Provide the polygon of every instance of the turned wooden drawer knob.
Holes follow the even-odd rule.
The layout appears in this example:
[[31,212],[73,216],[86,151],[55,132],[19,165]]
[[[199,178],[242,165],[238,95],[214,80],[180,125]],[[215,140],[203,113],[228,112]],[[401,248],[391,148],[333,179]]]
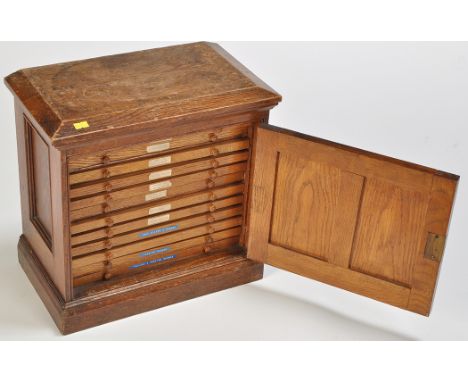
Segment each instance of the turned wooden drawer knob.
[[111,249],[113,245],[112,244],[109,240],[106,240],[104,243],[105,248],[107,249]]
[[105,219],[105,222],[108,227],[112,227],[114,224],[113,219],[109,217]]
[[104,178],[106,178],[110,176],[110,171],[107,169],[103,169],[102,172]]
[[206,254],[207,253],[211,251],[213,249],[211,247],[207,246],[205,246],[203,250]]
[[205,242],[207,243],[211,243],[215,240],[210,236],[209,235],[205,238]]
[[109,163],[110,162],[110,158],[106,155],[103,155],[101,159],[102,163],[103,164],[105,165]]
[[112,272],[111,274],[110,270],[112,267],[112,262],[110,261],[106,261],[105,264],[105,268],[104,279],[107,280],[111,278],[112,276]]
[[107,237],[111,238],[111,236],[112,238],[114,234],[112,229],[108,228],[106,228],[106,233]]
[[212,159],[211,161],[211,165],[213,168],[217,168],[219,166],[219,162],[215,159]]
[[209,221],[207,222],[213,223],[215,221],[215,217],[212,215],[208,215],[207,220]]
[[106,251],[105,256],[108,262],[113,258],[113,256],[112,252],[107,252]]
[[103,212],[106,213],[110,212],[111,211],[111,207],[106,203],[104,203],[103,206]]
[[215,182],[211,179],[209,179],[208,178],[207,183],[208,188],[213,188],[215,186]]
[[211,170],[209,174],[209,175],[211,179],[215,179],[218,175],[216,171],[215,170]]
[[212,148],[210,151],[210,152],[212,156],[216,156],[219,155],[219,150],[216,148]]
[[111,184],[109,183],[105,183],[104,187],[105,191],[109,192],[112,191],[113,188]]
[[216,134],[214,133],[210,133],[209,136],[209,141],[212,142],[216,142],[218,138]]
[[216,207],[212,202],[209,206],[209,211],[212,212],[216,211]]
[[214,228],[210,226],[209,228],[208,226],[208,233],[213,234],[215,232],[215,228]]
[[216,196],[215,193],[211,192],[209,195],[209,200],[213,201],[216,200]]

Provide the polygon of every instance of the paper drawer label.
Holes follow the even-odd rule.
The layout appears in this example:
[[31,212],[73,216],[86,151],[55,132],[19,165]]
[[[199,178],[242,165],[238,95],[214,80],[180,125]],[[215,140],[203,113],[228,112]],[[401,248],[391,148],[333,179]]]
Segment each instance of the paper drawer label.
[[148,218],[147,225],[153,225],[164,222],[170,220],[170,216],[169,214],[165,214],[165,215],[156,216],[154,217]]
[[166,181],[150,184],[149,187],[149,191],[154,191],[162,189],[169,188],[172,186],[172,182],[168,180]]
[[172,176],[172,169],[168,169],[166,170],[159,171],[157,172],[153,172],[149,174],[149,180],[154,180]]
[[129,266],[130,269],[134,268],[138,268],[144,266],[153,264],[176,258],[176,255],[169,255],[164,257],[140,263]]
[[146,151],[149,153],[157,152],[169,149],[170,147],[170,143],[171,139],[165,139],[167,140],[163,140],[156,142],[155,142],[151,145],[147,146]]
[[140,257],[144,257],[169,251],[172,248],[168,247],[164,247],[162,248],[161,248],[145,252],[139,254]]
[[145,200],[148,201],[149,201],[165,197],[167,196],[167,190],[162,190],[164,191],[161,191],[145,195]]
[[152,230],[138,234],[139,237],[143,238],[154,235],[174,231],[178,229],[178,225],[171,225],[173,226],[164,227]]
[[155,167],[160,166],[171,163],[171,156],[165,156],[167,157],[155,158],[148,161],[148,167]]
[[150,208],[149,207],[148,214],[149,215],[151,215],[166,211],[170,210],[171,208],[171,204],[169,203],[167,204],[166,204]]

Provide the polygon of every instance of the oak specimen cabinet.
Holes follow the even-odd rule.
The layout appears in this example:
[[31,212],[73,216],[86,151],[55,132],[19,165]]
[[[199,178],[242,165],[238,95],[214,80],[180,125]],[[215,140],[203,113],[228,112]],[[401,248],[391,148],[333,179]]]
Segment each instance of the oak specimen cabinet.
[[23,232],[18,243],[19,261],[62,333],[69,333],[262,278],[264,263],[421,314],[429,315],[458,177],[447,173],[271,126],[268,122],[269,112],[282,98],[215,43],[195,43],[20,70],[4,79],[14,96],[19,161]]

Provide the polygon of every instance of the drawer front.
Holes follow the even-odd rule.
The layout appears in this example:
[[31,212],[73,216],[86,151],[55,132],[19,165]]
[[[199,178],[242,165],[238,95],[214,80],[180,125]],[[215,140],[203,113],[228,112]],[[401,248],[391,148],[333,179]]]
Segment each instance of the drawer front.
[[[209,223],[213,223],[225,219],[236,216],[242,215],[243,210],[242,205],[240,205],[204,214],[195,216],[164,224],[160,224],[130,232],[114,236],[111,229],[104,232],[107,234],[97,241],[73,247],[71,252],[73,257],[88,253],[107,249],[110,250],[115,247],[132,242],[143,241],[149,238],[163,235],[169,232],[177,232],[197,226]],[[163,220],[169,220],[171,214],[164,214],[148,220],[158,219]]]
[[120,210],[137,205],[141,205],[156,200],[167,199],[196,191],[207,190],[219,186],[240,182],[244,180],[244,172],[238,172],[236,173],[222,176],[212,180],[211,179],[188,184],[182,187],[165,189],[155,192],[151,192],[144,194],[138,194],[122,199],[114,200],[111,195],[107,194],[106,197],[106,201],[103,203],[71,211],[70,213],[72,220],[76,220]]
[[123,199],[127,200],[135,196],[140,195],[146,200],[152,200],[158,198],[154,195],[158,195],[169,194],[166,196],[171,196],[170,191],[176,195],[184,192],[187,188],[195,190],[199,187],[203,188],[216,185],[215,180],[224,176],[237,173],[243,173],[246,169],[246,161],[241,163],[220,167],[216,169],[202,171],[191,174],[166,179],[151,183],[146,183],[118,190],[102,193],[92,196],[72,199],[70,204],[71,210],[78,210],[90,206],[106,203]]
[[70,198],[74,199],[90,195],[116,190],[135,185],[149,182],[153,182],[205,170],[215,169],[221,166],[225,166],[241,162],[246,162],[248,159],[248,151],[242,151],[218,157],[215,159],[211,158],[193,161],[186,164],[175,166],[167,166],[156,171],[150,170],[135,174],[111,178],[104,181],[90,182],[72,187],[70,191]]
[[132,158],[159,153],[168,152],[187,147],[192,147],[247,136],[250,123],[240,123],[226,126],[186,135],[145,143],[135,145],[126,148],[107,150],[101,153],[82,156],[73,156],[69,158],[68,163],[69,173],[101,165],[105,165]]
[[[231,206],[239,205],[243,203],[243,195],[237,195],[232,197],[178,209],[171,211],[168,209],[163,213],[134,220],[109,227],[101,228],[72,236],[71,240],[72,248],[88,242],[124,234],[131,231],[146,229],[150,226],[160,223],[169,223],[177,220],[196,215],[209,213],[214,215],[219,209]],[[209,217],[210,221],[213,218]]]
[[195,227],[174,233],[170,233],[145,240],[135,242],[109,249],[105,249],[85,256],[76,261],[76,264],[80,264],[88,262],[103,261],[110,257],[115,258],[120,257],[136,251],[144,251],[156,246],[165,245],[178,241],[184,240],[195,237],[212,234],[226,229],[236,227],[242,225],[242,217],[236,217],[217,222]]
[[[157,266],[165,266],[170,265],[177,261],[183,260],[205,253],[229,248],[235,246],[238,242],[239,228],[235,229],[224,231],[222,235],[214,234],[214,238],[211,242],[209,236],[199,237],[176,243],[170,246],[156,248],[140,253],[135,253],[115,259],[111,262],[106,261],[102,261],[85,265],[81,267],[73,267],[73,274],[75,287],[88,283],[108,279],[112,277],[146,270],[150,267]],[[224,239],[217,240],[217,237],[224,237]]]
[[69,176],[69,181],[71,185],[98,180],[103,179],[103,180],[120,175],[164,167],[174,164],[192,161],[198,159],[210,157],[216,157],[220,155],[248,149],[249,143],[249,139],[238,139],[240,140],[229,141],[216,144],[212,144],[198,148],[194,148],[162,155],[153,156],[142,159],[137,159],[122,163],[112,165],[108,165],[95,169],[87,170],[74,173]]
[[121,277],[157,267],[166,268],[177,262],[197,256],[208,256],[219,250],[226,250],[239,244],[244,219],[245,193],[245,178],[249,165],[250,151],[249,124],[241,124],[134,146],[127,149],[116,149],[80,158],[69,158],[70,226],[73,283],[75,287]]
[[143,217],[150,217],[162,212],[171,211],[186,207],[208,202],[214,202],[225,197],[242,194],[244,190],[244,184],[235,184],[184,196],[177,198],[164,201],[156,201],[145,205],[127,209],[119,212],[102,215],[96,217],[80,220],[72,223],[71,228],[72,235],[103,227],[113,227],[114,225]]

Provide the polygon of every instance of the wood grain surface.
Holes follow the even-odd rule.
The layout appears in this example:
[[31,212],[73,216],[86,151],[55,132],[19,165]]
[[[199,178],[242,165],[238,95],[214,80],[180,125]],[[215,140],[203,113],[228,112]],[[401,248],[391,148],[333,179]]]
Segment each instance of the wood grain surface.
[[223,199],[212,201],[174,210],[172,210],[168,207],[163,212],[146,217],[116,224],[111,227],[100,228],[83,233],[79,233],[71,237],[71,243],[72,247],[85,243],[134,231],[146,227],[150,227],[161,222],[169,224],[180,219],[193,216],[196,217],[201,214],[209,214],[207,219],[214,221],[215,217],[210,216],[220,209],[236,205],[242,205],[244,201],[243,195],[237,195],[232,197],[228,197]]
[[[95,284],[108,278],[125,277],[125,275],[134,275],[141,272],[146,272],[150,269],[161,270],[174,266],[175,263],[186,260],[190,258],[196,258],[204,255],[208,256],[221,250],[229,250],[237,245],[240,237],[235,235],[235,230],[229,230],[222,234],[222,239],[211,242],[207,251],[206,237],[199,237],[179,242],[172,245],[168,251],[158,256],[150,256],[142,258],[139,253],[132,254],[118,258],[112,261],[111,268],[107,261],[90,264],[80,268],[73,268],[74,274],[73,283],[74,287],[84,286],[93,283]],[[229,238],[228,235],[234,235]]]
[[156,170],[151,169],[133,174],[128,174],[107,179],[103,181],[101,180],[71,186],[69,195],[72,200],[77,197],[118,190],[130,186],[157,180],[164,180],[171,177],[175,177],[200,171],[211,169],[215,171],[217,167],[223,166],[246,161],[249,159],[249,153],[246,149],[245,151],[237,152],[212,158],[191,161],[176,165],[164,166]]
[[[169,120],[180,122],[188,116],[198,114],[206,118],[247,109],[256,109],[275,106],[281,99],[279,95],[240,64],[221,48],[213,44],[201,42],[102,57],[20,70],[5,78],[5,82],[39,123],[55,145],[60,146],[65,142],[90,140],[90,136],[103,137],[103,133],[124,134],[130,125],[144,131],[154,127],[154,122]],[[87,120],[89,128],[75,129],[74,123]]]
[[210,223],[242,214],[242,206],[234,206],[212,212],[207,214],[192,216],[184,219],[162,224],[150,225],[142,229],[134,231],[128,231],[119,235],[112,235],[107,231],[107,235],[100,240],[95,240],[91,242],[72,247],[72,256],[76,256],[105,249],[111,250],[112,248],[123,244],[144,240],[150,237],[158,236],[168,232],[179,232],[183,230],[205,224]]
[[161,140],[145,142],[134,145],[116,149],[102,151],[91,155],[83,155],[79,156],[71,155],[68,159],[68,168],[71,173],[80,170],[86,169],[90,167],[108,164],[127,159],[144,156],[148,156],[155,153],[165,153],[184,148],[242,137],[247,135],[250,125],[249,121],[244,123],[232,124],[184,135],[166,138]]
[[213,201],[226,197],[243,193],[244,185],[240,183],[191,194],[186,196],[160,201],[151,202],[143,206],[138,206],[121,211],[109,213],[101,216],[79,220],[71,225],[71,233],[74,234],[91,230],[102,227],[110,227],[116,224],[143,217],[147,217],[158,214],[162,211],[170,211],[189,206]]
[[440,261],[436,257],[429,259],[424,256],[426,243],[435,233],[445,238],[458,177],[454,175],[337,144],[264,125],[256,130],[254,145],[254,163],[248,229],[247,257],[251,258],[424,315],[429,315]]
[[20,264],[42,300],[62,334],[67,334],[182,301],[210,293],[240,285],[260,279],[263,274],[263,265],[249,260],[237,253],[229,251],[211,256],[202,256],[187,262],[180,262],[179,267],[173,267],[163,270],[150,270],[130,278],[111,280],[93,288],[84,288],[77,291],[73,302],[65,302],[25,238],[21,236],[18,246]]

